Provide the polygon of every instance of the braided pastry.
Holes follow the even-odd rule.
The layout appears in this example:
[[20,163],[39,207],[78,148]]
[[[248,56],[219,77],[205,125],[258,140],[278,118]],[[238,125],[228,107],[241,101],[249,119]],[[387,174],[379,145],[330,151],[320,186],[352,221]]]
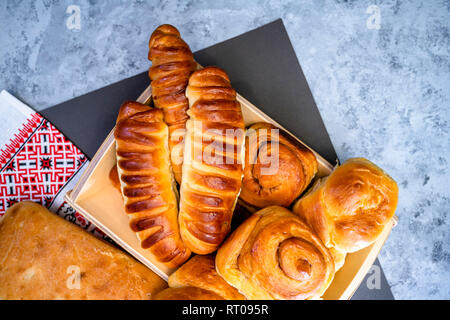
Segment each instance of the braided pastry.
[[196,64],[189,46],[181,39],[179,31],[175,27],[166,24],[158,27],[152,34],[149,43],[149,53],[148,57],[152,62],[152,66],[149,71],[149,76],[151,80],[152,94],[155,107],[163,109],[164,115],[164,119],[169,127],[169,144],[172,168],[177,182],[181,183],[181,173],[183,157],[183,142],[185,131],[185,124],[188,118],[187,114],[188,102],[185,96],[185,91],[190,74],[196,69]]
[[331,282],[334,276],[334,264],[331,254],[309,227],[287,209],[277,206],[272,206],[258,211],[237,228],[219,249],[216,258],[216,270],[225,280],[236,288],[249,299],[277,300],[288,299],[309,299],[320,298]]
[[291,137],[285,132],[268,123],[256,123],[249,127],[247,136],[246,136],[244,176],[240,195],[240,199],[251,205],[261,208],[272,205],[278,205],[288,207],[307,187],[316,173],[318,168],[318,163],[313,153],[307,148]]
[[158,260],[164,263],[169,267],[177,267],[189,258],[190,252],[183,244],[180,236],[177,219],[177,195],[176,184],[170,169],[168,143],[168,129],[163,120],[162,110],[152,108],[136,102],[125,102],[120,109],[115,130],[117,165],[118,174],[125,206],[125,211],[130,219],[130,226],[140,239],[142,248],[150,250]]
[[241,186],[242,172],[242,162],[244,139],[244,123],[240,104],[236,100],[236,92],[231,86],[227,74],[222,70],[216,67],[207,67],[192,74],[186,91],[190,105],[186,136],[181,191],[179,221],[182,238],[185,244],[194,252],[200,254],[207,254],[215,251],[230,230],[230,224],[233,212]]

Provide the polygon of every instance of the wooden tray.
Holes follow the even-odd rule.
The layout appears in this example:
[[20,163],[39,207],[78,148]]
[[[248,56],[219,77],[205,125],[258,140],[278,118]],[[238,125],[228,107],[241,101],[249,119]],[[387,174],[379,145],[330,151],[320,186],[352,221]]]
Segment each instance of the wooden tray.
[[[112,185],[109,180],[109,172],[116,161],[113,129],[105,140],[84,172],[74,189],[66,194],[65,198],[67,202],[138,260],[147,266],[160,276],[167,281],[168,277],[174,270],[158,262],[150,252],[141,248],[135,233],[129,227],[129,219],[124,211],[121,195]],[[395,215],[391,223],[387,225],[377,242],[366,248],[357,252],[348,254],[344,266],[337,272],[333,281],[324,296],[325,299],[350,299],[353,294],[374,262],[380,250],[397,221]],[[246,126],[259,122],[266,122],[271,123],[284,130],[297,140],[314,152],[317,158],[319,166],[317,178],[328,175],[334,167],[322,157],[283,127],[244,98],[238,94],[237,99],[241,105]],[[147,104],[151,101],[151,87],[149,86],[136,101]]]

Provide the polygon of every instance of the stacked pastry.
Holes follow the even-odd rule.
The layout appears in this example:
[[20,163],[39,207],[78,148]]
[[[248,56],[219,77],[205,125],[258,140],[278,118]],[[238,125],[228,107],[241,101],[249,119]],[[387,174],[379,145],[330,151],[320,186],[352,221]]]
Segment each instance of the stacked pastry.
[[[169,288],[158,294],[158,299],[314,299],[321,297],[332,281],[336,271],[343,265],[346,254],[368,246],[376,240],[391,220],[397,204],[398,190],[394,181],[378,167],[364,159],[351,159],[337,168],[326,178],[317,179],[312,187],[308,190],[318,171],[318,163],[314,153],[281,129],[266,123],[255,123],[245,130],[241,108],[226,72],[216,67],[208,67],[196,71],[191,51],[174,26],[162,25],[151,35],[149,58],[154,63],[149,71],[155,108],[132,102],[125,103],[120,110],[115,133],[117,150],[117,169],[111,170],[110,179],[120,188],[132,230],[137,234],[143,248],[149,249],[158,260],[174,268],[182,265],[169,279]],[[232,218],[239,199],[238,212],[246,212],[235,220],[236,230],[230,235]],[[203,255],[216,252],[217,256],[195,256],[183,265],[192,253]],[[180,184],[179,192],[175,180]]]
[[[150,251],[157,260],[176,270],[169,278],[169,288],[158,293],[155,299],[319,299],[324,294],[348,254],[368,246],[378,239],[392,219],[397,205],[398,191],[396,183],[381,169],[366,159],[354,158],[337,167],[328,177],[317,179],[308,191],[318,171],[318,163],[314,153],[285,132],[268,123],[255,123],[249,127],[246,136],[242,110],[236,94],[225,71],[214,66],[198,70],[191,51],[174,26],[162,25],[155,30],[149,41],[149,58],[153,63],[149,71],[154,108],[137,102],[125,102],[120,108],[114,133],[116,144],[116,165],[110,172],[111,180],[121,193],[130,228],[136,234],[142,248]],[[103,298],[132,299],[153,298],[155,292],[166,286],[156,275],[120,251],[84,233],[36,204],[22,203],[10,208],[0,226],[0,298]],[[80,291],[64,288],[67,267],[78,266],[83,277],[79,279],[84,287]],[[230,235],[232,216],[236,229]]]
[[[224,71],[216,67],[208,67],[192,73],[196,66],[189,48],[181,38],[177,29],[169,25],[161,25],[151,36],[149,44],[149,58],[153,63],[149,72],[155,109],[141,104],[129,102],[125,103],[120,110],[115,131],[117,167],[112,169],[110,177],[114,184],[120,187],[126,211],[130,219],[130,227],[137,234],[143,249],[149,249],[157,259],[172,268],[179,266],[190,256],[191,251],[200,254],[213,253],[223,241],[230,230],[232,216],[241,187],[243,165],[244,123],[240,105],[236,100],[236,93]],[[179,200],[174,178],[181,183]]]

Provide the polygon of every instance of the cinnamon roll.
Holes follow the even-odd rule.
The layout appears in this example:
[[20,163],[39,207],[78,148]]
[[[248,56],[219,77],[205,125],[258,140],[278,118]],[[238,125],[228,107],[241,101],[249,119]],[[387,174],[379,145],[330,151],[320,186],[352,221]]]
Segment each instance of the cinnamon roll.
[[271,206],[257,212],[238,227],[225,242],[218,251],[216,258],[216,270],[225,280],[236,288],[249,299],[309,299],[320,298],[334,277],[334,264],[333,259],[329,251],[307,225],[287,209],[279,206]]
[[117,120],[115,131],[117,166],[119,180],[124,203],[124,209],[130,220],[130,227],[136,234],[143,249],[149,249],[159,261],[171,268],[177,267],[189,258],[191,251],[182,243],[178,223],[178,193],[169,162],[168,129],[163,120],[163,114],[161,110],[138,103],[129,101],[121,106]]
[[272,205],[278,205],[288,207],[308,186],[318,170],[318,164],[313,152],[294,139],[288,134],[282,130],[268,123],[256,123],[248,128],[245,147],[245,161],[244,174],[240,199],[251,205],[261,208]]

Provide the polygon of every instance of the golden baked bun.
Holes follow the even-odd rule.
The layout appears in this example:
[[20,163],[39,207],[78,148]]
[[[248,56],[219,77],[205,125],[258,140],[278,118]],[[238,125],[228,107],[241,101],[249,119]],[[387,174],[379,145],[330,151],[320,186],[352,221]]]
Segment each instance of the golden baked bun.
[[288,134],[282,130],[268,123],[257,123],[250,126],[247,132],[245,146],[245,157],[244,176],[240,195],[240,199],[251,205],[261,208],[272,205],[278,205],[286,207],[290,206],[295,199],[306,189],[317,172],[318,168],[318,164],[313,152],[294,139]]
[[125,210],[130,220],[130,227],[136,233],[142,248],[150,250],[160,262],[164,263],[171,268],[179,266],[190,257],[190,251],[184,245],[181,238],[178,225],[178,195],[174,178],[170,167],[168,141],[168,129],[163,120],[163,114],[161,110],[135,102],[125,102],[121,107],[118,116],[115,131],[117,166]]
[[216,67],[207,67],[193,73],[189,80],[189,84],[186,90],[186,94],[189,99],[190,108],[188,112],[190,117],[186,125],[187,130],[186,134],[180,200],[179,224],[183,241],[190,250],[198,254],[207,254],[215,251],[225,238],[229,231],[233,212],[241,186],[243,170],[242,166],[243,150],[245,136],[244,129],[244,122],[240,105],[236,98],[236,92],[231,86],[228,76],[224,71]]
[[293,208],[293,212],[306,221],[319,236],[327,247],[334,248],[340,254],[357,251],[373,243],[378,237],[394,215],[398,199],[398,188],[396,182],[381,169],[367,159],[359,158],[353,158],[338,166],[329,176],[318,181],[308,193],[296,202]]
[[279,300],[290,299],[311,299],[320,298],[331,282],[334,276],[334,264],[333,259],[329,251],[307,225],[287,209],[279,206],[270,206],[255,213],[235,230],[219,249],[216,258],[216,270],[225,280],[236,288],[249,299]]
[[89,300],[104,299],[108,300],[139,299],[152,299],[155,293],[168,286],[159,276],[124,252],[108,243],[99,239],[75,225],[56,215],[37,203],[26,201],[15,204],[7,210],[0,224],[0,300],[48,300],[52,299]]
[[168,282],[170,287],[157,294],[155,299],[160,300],[242,300],[246,298],[230,285],[221,277],[217,274],[215,267],[215,260],[213,256],[207,255],[205,256],[194,256],[170,276]]
[[171,163],[176,181],[180,184],[184,148],[183,143],[185,132],[185,124],[188,118],[186,111],[189,107],[185,92],[190,74],[198,67],[194,59],[192,53],[189,47],[182,39],[178,30],[170,25],[166,24],[158,27],[152,34],[149,43],[149,51],[148,58],[152,61],[152,65],[149,71],[149,76],[152,81],[151,84],[153,101],[155,106],[162,109],[164,113],[164,119],[169,128],[169,146],[171,154]]

